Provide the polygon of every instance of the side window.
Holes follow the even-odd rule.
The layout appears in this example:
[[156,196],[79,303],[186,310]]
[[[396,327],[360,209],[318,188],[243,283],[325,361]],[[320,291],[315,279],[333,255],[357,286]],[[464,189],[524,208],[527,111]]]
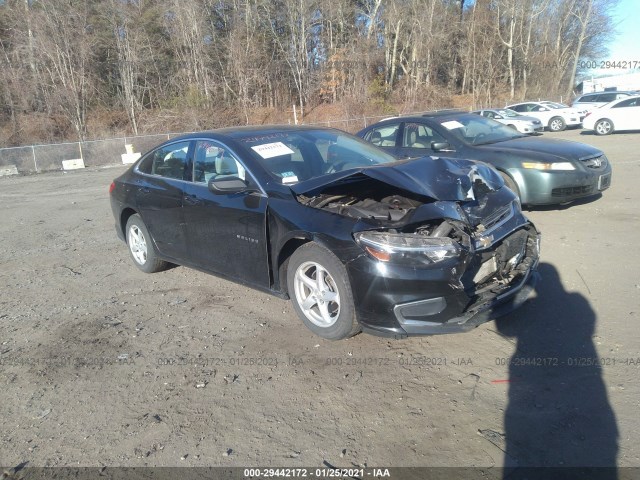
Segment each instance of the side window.
[[600,94],[598,97],[598,101],[608,103],[615,100],[616,98],[616,94],[614,93],[606,93],[604,94]]
[[395,124],[387,125],[372,129],[367,133],[366,140],[377,146],[386,147],[394,147],[396,144],[397,135],[400,123]]
[[188,157],[190,141],[170,144],[163,146],[148,154],[140,163],[138,170],[144,173],[162,176],[162,177],[183,180],[185,177],[185,169],[188,162]]
[[630,98],[632,99],[625,100],[620,102],[612,107],[613,108],[621,108],[638,106],[639,103],[637,98]]
[[414,123],[406,123],[404,129],[402,147],[411,148],[420,148],[431,149],[431,142],[443,142],[445,141],[441,136],[426,125]]
[[238,177],[243,180],[246,180],[246,171],[240,162],[222,145],[214,141],[197,141],[194,152],[193,173],[193,182],[207,184],[211,178]]

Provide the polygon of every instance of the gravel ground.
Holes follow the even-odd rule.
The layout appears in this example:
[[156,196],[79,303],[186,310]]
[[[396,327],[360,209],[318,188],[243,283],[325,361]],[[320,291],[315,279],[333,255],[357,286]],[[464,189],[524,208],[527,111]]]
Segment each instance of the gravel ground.
[[126,247],[115,236],[107,191],[110,182],[124,167],[0,179],[0,201],[2,205],[0,271],[0,465],[71,466],[321,466],[323,461],[339,466],[479,466],[528,465],[543,466],[596,465],[640,466],[639,366],[640,258],[638,251],[640,188],[640,134],[619,134],[603,138],[571,131],[547,136],[583,141],[604,149],[614,167],[612,186],[601,198],[568,206],[532,210],[528,214],[543,233],[542,282],[535,297],[517,312],[465,334],[392,340],[362,334],[346,341],[328,342],[312,335],[295,316],[290,303],[181,266],[155,275],[144,275],[131,264]]

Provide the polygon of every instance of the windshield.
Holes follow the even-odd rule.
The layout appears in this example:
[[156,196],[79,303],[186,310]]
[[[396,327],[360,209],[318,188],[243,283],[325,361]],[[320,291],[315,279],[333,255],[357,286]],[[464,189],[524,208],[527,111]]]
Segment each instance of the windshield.
[[558,109],[569,108],[565,105],[554,102],[549,101],[541,102],[544,105],[554,109]]
[[284,184],[292,184],[327,174],[360,167],[392,163],[399,160],[371,144],[345,133],[334,130],[319,130],[286,131],[252,134],[238,137],[237,140],[249,148],[253,156],[271,175]]
[[521,116],[520,114],[510,109],[500,109],[502,110],[498,110],[497,112],[504,117],[508,117],[509,118],[514,117]]
[[484,117],[471,114],[464,114],[453,117],[443,118],[437,118],[438,123],[461,141],[470,145],[482,145],[500,142],[516,138],[520,138],[525,136],[510,128],[496,121]]

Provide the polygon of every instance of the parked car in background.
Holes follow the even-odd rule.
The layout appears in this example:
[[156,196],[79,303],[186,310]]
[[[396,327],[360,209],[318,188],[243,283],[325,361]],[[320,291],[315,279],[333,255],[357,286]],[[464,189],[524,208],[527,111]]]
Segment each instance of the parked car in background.
[[587,130],[592,130],[598,135],[607,135],[617,131],[640,130],[640,95],[637,96],[621,98],[591,111],[584,120],[583,127]]
[[531,116],[539,119],[546,128],[555,132],[564,130],[568,126],[580,126],[581,123],[579,113],[575,110],[568,108],[556,108],[542,102],[525,102],[512,105],[506,107],[524,115]]
[[521,133],[528,134],[541,133],[544,129],[544,127],[538,118],[522,115],[510,109],[484,109],[471,112],[496,121],[514,129]]
[[539,252],[539,233],[522,213],[516,197],[492,167],[465,160],[423,158],[403,161],[349,134],[337,130],[308,127],[244,127],[198,133],[171,139],[149,152],[110,185],[110,197],[117,235],[126,242],[134,265],[150,274],[177,263],[222,276],[292,301],[294,310],[308,328],[325,339],[343,339],[363,330],[392,337],[465,331],[522,305],[534,288]]
[[568,106],[568,105],[556,102],[548,101],[541,101],[540,103],[553,109],[563,109],[568,111],[572,111],[578,114],[578,118],[582,121],[588,110],[584,108],[572,107]]
[[585,109],[587,113],[595,109],[613,101],[633,96],[638,94],[637,92],[617,91],[613,91],[609,92],[601,92],[584,94],[578,97],[571,103],[574,108]]
[[603,152],[591,146],[576,142],[523,135],[495,121],[472,113],[456,112],[430,112],[421,116],[399,117],[374,124],[360,131],[357,135],[400,157],[437,156],[462,158],[485,162],[497,169],[506,183],[520,198],[523,204],[535,205],[564,203],[580,198],[598,194],[610,186],[611,178],[611,167]]

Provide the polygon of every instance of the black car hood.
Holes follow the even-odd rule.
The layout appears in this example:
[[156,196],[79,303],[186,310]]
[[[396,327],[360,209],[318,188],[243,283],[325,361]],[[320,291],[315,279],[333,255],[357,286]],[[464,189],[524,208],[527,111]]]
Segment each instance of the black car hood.
[[485,145],[478,145],[477,148],[484,148],[501,151],[528,156],[533,152],[535,154],[544,154],[551,157],[555,157],[558,161],[565,160],[580,160],[578,159],[602,155],[604,153],[595,147],[578,142],[556,139],[551,139],[535,137],[523,137]]
[[472,200],[484,192],[497,190],[503,186],[503,180],[493,168],[483,163],[460,159],[436,157],[421,157],[416,159],[385,165],[357,168],[313,178],[290,186],[294,193],[315,196],[327,188],[368,178],[373,179],[412,193],[435,200],[446,201],[461,201]]

